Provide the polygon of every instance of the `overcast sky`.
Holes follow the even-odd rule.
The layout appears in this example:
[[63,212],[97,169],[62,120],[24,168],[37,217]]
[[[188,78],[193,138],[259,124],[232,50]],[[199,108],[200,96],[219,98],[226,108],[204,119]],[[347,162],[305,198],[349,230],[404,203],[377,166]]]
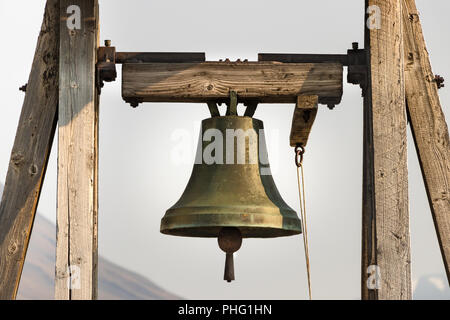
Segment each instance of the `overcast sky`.
[[[191,173],[200,121],[208,116],[207,105],[145,103],[134,110],[121,99],[121,74],[115,83],[107,83],[102,91],[100,111],[99,230],[99,253],[116,263],[146,276],[166,289],[186,298],[209,299],[306,299],[307,293],[302,237],[298,236],[278,239],[257,239],[245,240],[235,259],[236,281],[230,284],[223,281],[224,253],[218,248],[216,239],[197,239],[166,236],[159,233],[160,220],[166,210],[176,202],[184,190]],[[110,38],[119,51],[204,51],[208,60],[230,58],[256,60],[258,52],[345,53],[354,41],[363,42],[363,0],[273,1],[205,1],[176,1],[100,0],[101,42]],[[309,235],[312,275],[313,299],[360,299],[362,144],[362,101],[359,87],[345,84],[342,102],[332,111],[321,105],[308,145],[305,161]],[[5,180],[10,155],[24,94],[17,89],[27,81],[42,19],[45,0],[12,1],[0,0],[0,30],[3,45],[0,54],[1,77],[0,142],[0,183]],[[433,283],[437,289],[433,292],[423,289],[421,297],[433,296],[450,299],[443,266],[413,143],[409,136],[409,183],[413,281],[415,287]],[[294,209],[299,210],[293,150],[289,146],[289,132],[294,105],[260,105],[254,117],[264,121],[269,155],[276,184],[284,200]],[[450,2],[445,0],[417,0],[434,72],[450,78],[450,65],[448,61],[450,23]],[[55,222],[56,206],[56,143],[53,149],[38,211]],[[450,87],[439,90],[446,118],[449,119]],[[174,155],[180,152],[188,155],[177,162]]]

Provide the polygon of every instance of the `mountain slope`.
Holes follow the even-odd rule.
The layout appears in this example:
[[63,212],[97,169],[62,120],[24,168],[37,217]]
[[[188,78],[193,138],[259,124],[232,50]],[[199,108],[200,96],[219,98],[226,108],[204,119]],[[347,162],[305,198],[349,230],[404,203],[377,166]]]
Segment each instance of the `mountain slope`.
[[[18,292],[17,299],[54,299],[54,277],[56,226],[41,215],[37,214],[35,220],[32,234]],[[146,278],[138,274],[125,269],[99,256],[99,299],[109,299],[113,300],[120,299],[141,300],[146,299],[151,300],[176,299],[180,298],[162,289]],[[0,183],[0,199],[4,187]]]

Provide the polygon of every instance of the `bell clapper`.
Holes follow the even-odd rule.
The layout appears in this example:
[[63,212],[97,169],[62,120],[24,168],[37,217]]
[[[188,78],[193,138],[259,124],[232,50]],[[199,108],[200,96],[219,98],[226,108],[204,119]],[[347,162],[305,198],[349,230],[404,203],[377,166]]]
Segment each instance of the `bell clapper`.
[[241,233],[239,229],[235,227],[223,227],[220,231],[218,237],[218,242],[219,246],[226,254],[225,268],[224,275],[224,279],[228,282],[235,280],[234,273],[234,264],[233,253],[240,249],[242,242],[242,237]]

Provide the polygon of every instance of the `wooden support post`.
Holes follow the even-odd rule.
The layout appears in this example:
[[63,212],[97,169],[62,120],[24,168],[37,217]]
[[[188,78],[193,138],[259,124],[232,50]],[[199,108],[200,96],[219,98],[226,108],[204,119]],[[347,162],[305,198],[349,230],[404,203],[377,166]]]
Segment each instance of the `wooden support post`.
[[58,160],[57,238],[56,261],[55,299],[96,299],[97,295],[97,170],[98,96],[96,88],[95,75],[96,56],[98,45],[98,0],[61,0],[60,15],[60,74]]
[[54,135],[56,126],[58,97],[59,27],[59,0],[48,0],[46,5],[43,23],[39,37],[31,71],[26,89],[26,94],[11,155],[4,192],[0,206],[0,300],[7,299],[15,299],[19,283],[36,211]]
[[313,124],[318,110],[318,96],[298,96],[293,116],[292,125],[290,135],[290,145],[294,147],[299,145],[305,147],[307,143],[311,130]]
[[414,0],[402,0],[403,6],[404,39],[405,51],[405,82],[407,107],[412,131],[427,192],[429,202],[448,280],[450,285],[450,170],[450,146],[448,128],[441,107],[436,85],[424,39],[418,13]]
[[365,95],[364,163],[363,202],[362,299],[411,299],[410,239],[409,232],[408,187],[407,162],[406,115],[404,85],[404,60],[401,0],[366,0],[366,7],[371,15],[366,32],[366,49],[368,49],[369,73],[369,83]]

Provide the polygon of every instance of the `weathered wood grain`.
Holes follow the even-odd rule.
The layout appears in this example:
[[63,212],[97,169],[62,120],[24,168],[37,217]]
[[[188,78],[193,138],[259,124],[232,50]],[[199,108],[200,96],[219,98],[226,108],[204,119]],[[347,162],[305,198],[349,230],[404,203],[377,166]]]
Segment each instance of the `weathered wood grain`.
[[293,117],[290,135],[290,145],[294,147],[299,145],[305,147],[307,143],[318,109],[318,96],[299,96],[295,107]]
[[[55,298],[76,300],[85,299],[97,299],[97,174],[98,96],[95,84],[95,74],[96,54],[98,46],[98,0],[61,0],[60,15],[60,80],[58,146],[58,180],[57,235]],[[67,8],[72,5],[79,5],[81,14],[81,29],[69,30],[66,22],[68,18]]]
[[449,153],[450,147],[448,128],[442,111],[436,84],[433,80],[434,76],[426,46],[418,13],[414,0],[402,0],[403,6],[404,39],[405,53],[405,82],[407,106],[412,131],[429,201],[430,206],[448,280],[450,285],[450,157]]
[[329,104],[338,104],[341,99],[343,87],[342,81],[343,71],[342,63],[328,63],[286,64],[275,62],[205,62],[201,63],[125,63],[122,68],[122,96],[126,101],[136,99],[145,102],[195,102],[202,103],[213,100],[227,100],[231,91],[237,92],[240,101],[255,99],[262,103],[295,103],[298,95],[318,95],[320,103]]
[[[379,6],[381,15],[381,28],[366,28],[366,46],[369,50],[370,72],[369,77],[369,87],[366,93],[365,106],[365,120],[370,122],[365,124],[365,173],[363,188],[365,192],[372,192],[372,195],[365,195],[364,200],[372,203],[363,203],[363,233],[362,272],[362,299],[411,299],[410,237],[409,230],[408,185],[405,94],[404,87],[404,59],[401,0],[366,0],[366,6]],[[369,281],[374,287],[368,286],[368,269],[370,265],[377,266],[379,274],[373,273]],[[375,280],[379,276],[378,287]]]
[[59,0],[47,0],[43,23],[39,37],[20,118],[14,144],[12,151],[2,199],[0,206],[0,300],[7,299],[15,299],[36,211],[54,135],[56,126],[58,98],[59,10]]

